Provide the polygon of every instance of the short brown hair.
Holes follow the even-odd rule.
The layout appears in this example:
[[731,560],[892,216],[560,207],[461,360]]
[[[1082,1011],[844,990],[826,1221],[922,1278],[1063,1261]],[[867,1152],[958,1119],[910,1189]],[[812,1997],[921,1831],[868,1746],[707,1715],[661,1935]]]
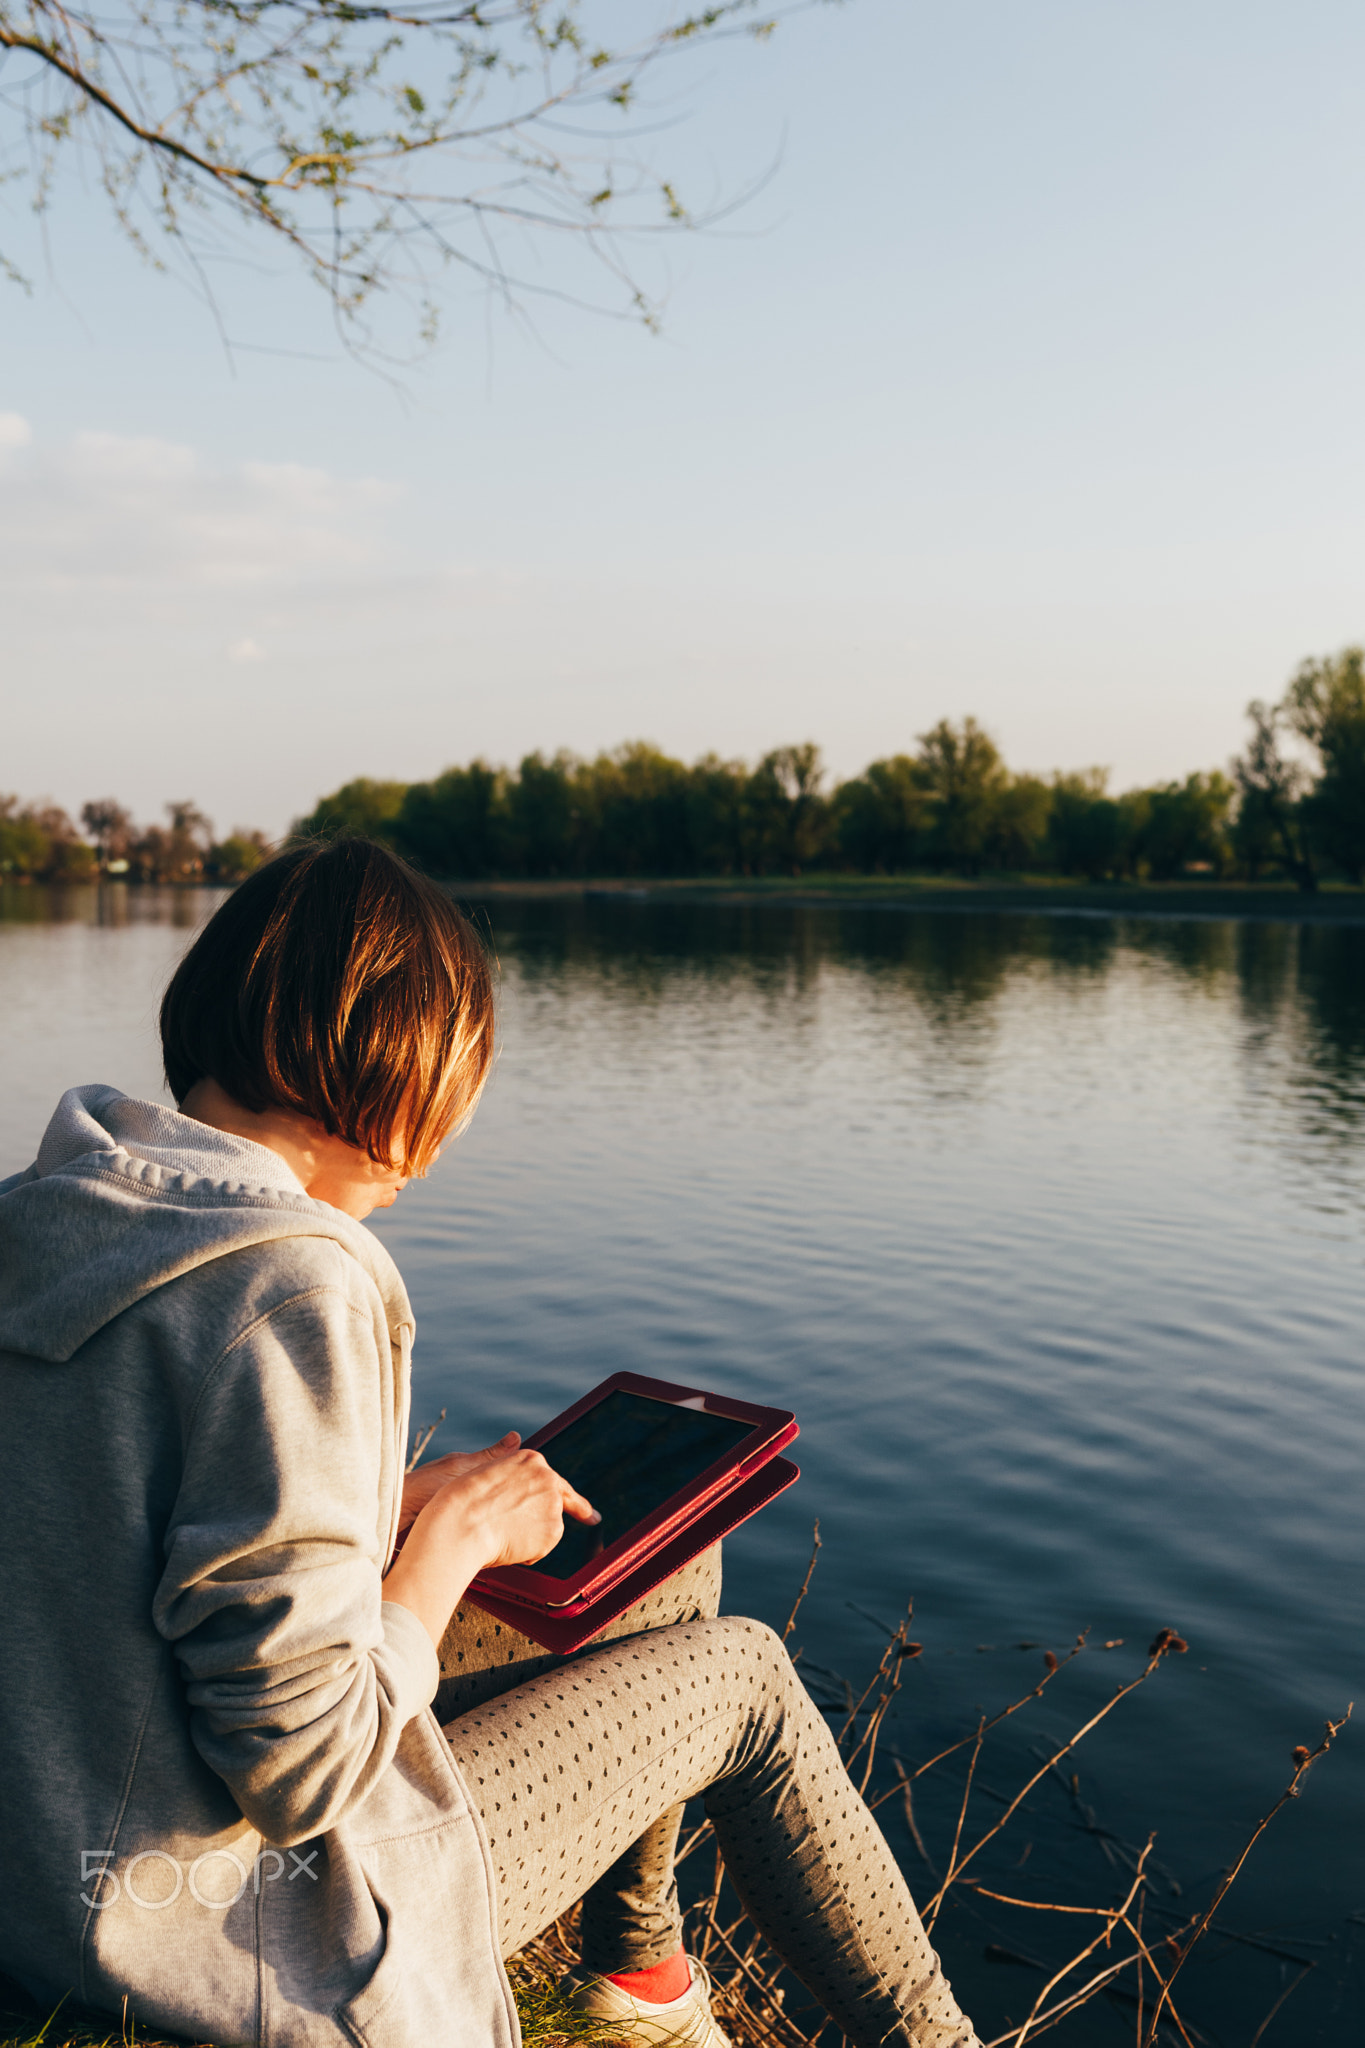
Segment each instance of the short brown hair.
[[178,1103],[200,1079],[212,1078],[238,1103],[256,1113],[276,1106],[300,1112],[379,1161],[421,1175],[444,1138],[472,1115],[493,1058],[494,988],[490,958],[473,928],[446,894],[386,848],[361,837],[295,845],[264,864],[217,910],[182,960],[163,998],[160,1020],[166,1078]]

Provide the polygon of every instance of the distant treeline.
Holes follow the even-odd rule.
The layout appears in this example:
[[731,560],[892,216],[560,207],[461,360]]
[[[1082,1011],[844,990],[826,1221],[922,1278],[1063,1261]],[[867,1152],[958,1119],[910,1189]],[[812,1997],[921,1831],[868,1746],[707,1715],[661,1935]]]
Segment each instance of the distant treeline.
[[[641,742],[587,759],[531,753],[513,771],[477,760],[420,783],[356,779],[320,801],[294,831],[323,837],[354,830],[383,839],[436,875],[457,879],[794,875],[819,869],[879,873],[1053,873],[1103,880],[1286,876],[1307,891],[1325,876],[1365,882],[1365,650],[1351,646],[1335,656],[1302,664],[1279,703],[1251,703],[1249,743],[1229,768],[1111,795],[1104,769],[1042,775],[1013,773],[976,720],[942,721],[919,737],[915,751],[873,761],[861,774],[828,788],[817,746],[777,747],[754,766],[710,754],[689,765]],[[84,804],[80,830],[62,810],[0,797],[0,875],[74,881],[103,874],[153,882],[237,881],[270,851],[263,834],[241,828],[220,841],[192,803],[167,804],[167,825],[139,826],[113,798]]]
[[240,829],[216,841],[210,821],[190,802],[167,804],[168,825],[136,825],[130,813],[112,798],[89,801],[81,809],[82,833],[65,810],[50,804],[22,805],[16,796],[0,796],[0,875],[60,882],[85,882],[103,875],[136,881],[181,884],[206,880],[230,884],[246,877],[269,852],[269,843],[260,831]]
[[1111,796],[1103,769],[1044,776],[1012,773],[976,720],[942,721],[919,738],[915,752],[873,761],[862,774],[827,789],[818,749],[812,744],[777,748],[753,766],[708,754],[690,765],[639,742],[587,759],[533,752],[514,771],[477,760],[415,784],[360,778],[321,800],[295,830],[324,837],[348,830],[380,836],[434,874],[467,879],[614,876],[759,876],[830,868],[866,872],[1052,872],[1101,880],[1287,876],[1307,890],[1325,873],[1365,881],[1365,652],[1351,647],[1338,656],[1303,664],[1280,703],[1250,705],[1251,738],[1228,775],[1216,770]]

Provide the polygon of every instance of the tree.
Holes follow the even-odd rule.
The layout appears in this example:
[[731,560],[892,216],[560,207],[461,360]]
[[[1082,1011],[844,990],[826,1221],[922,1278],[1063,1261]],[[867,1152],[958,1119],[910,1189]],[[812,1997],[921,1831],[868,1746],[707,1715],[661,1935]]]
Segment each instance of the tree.
[[1172,879],[1191,868],[1206,868],[1221,875],[1232,853],[1226,827],[1236,792],[1232,781],[1217,771],[1191,774],[1183,783],[1174,782],[1133,794],[1145,799],[1142,816],[1133,820],[1130,842],[1135,860],[1141,862],[1154,880]]
[[107,870],[111,861],[126,860],[132,836],[133,825],[132,814],[111,797],[84,803],[81,812],[81,820],[96,849],[100,869]]
[[346,831],[382,839],[401,810],[408,787],[406,783],[361,777],[349,782],[333,793],[320,799],[312,812],[295,823],[294,831],[301,836],[329,838]]
[[924,764],[906,754],[873,761],[862,775],[838,786],[833,803],[836,842],[843,857],[865,872],[897,873],[911,868],[922,855],[922,843],[933,813]]
[[68,814],[57,805],[20,806],[17,796],[0,797],[0,873],[64,883],[89,881],[96,872],[96,856],[93,848],[80,838]]
[[129,848],[130,865],[138,880],[177,884],[199,881],[204,873],[212,836],[211,823],[191,801],[167,803],[168,827],[149,826],[133,840]]
[[1304,662],[1290,683],[1280,711],[1290,728],[1317,751],[1321,769],[1319,780],[1301,802],[1306,833],[1316,848],[1358,886],[1365,877],[1365,649],[1352,645],[1334,657]]
[[699,874],[736,874],[744,871],[746,862],[746,814],[745,795],[749,778],[744,762],[724,760],[710,752],[695,763],[687,775],[688,836]]
[[1124,839],[1124,819],[1118,803],[1107,795],[1108,772],[1100,767],[1086,771],[1055,775],[1052,784],[1052,800],[1047,838],[1052,859],[1063,874],[1081,873],[1093,882],[1112,875],[1119,863]]
[[614,281],[613,299],[652,321],[655,310],[624,259],[626,237],[699,225],[672,182],[654,169],[632,116],[648,76],[684,48],[742,34],[767,36],[776,23],[754,0],[706,0],[694,13],[665,4],[654,25],[617,42],[618,10],[600,0],[453,0],[448,4],[362,5],[346,0],[143,0],[112,14],[85,0],[0,0],[0,108],[18,132],[8,175],[29,175],[37,205],[47,204],[62,152],[74,146],[92,155],[115,221],[146,252],[168,237],[197,269],[209,229],[245,226],[276,242],[327,290],[343,323],[351,326],[375,290],[398,288],[431,331],[435,274],[453,264],[507,293],[564,290],[512,261],[545,239],[574,239]]
[[957,728],[946,718],[920,738],[919,762],[932,807],[932,820],[926,850],[931,865],[957,868],[970,875],[979,872],[989,841],[999,799],[1009,778],[995,744],[972,717],[965,718]]
[[54,805],[40,807],[34,814],[34,821],[47,843],[47,850],[41,873],[49,881],[74,883],[91,881],[97,871],[95,850],[81,839],[72,821],[64,809]]
[[[646,742],[633,742],[597,756],[591,763],[575,763],[554,802],[557,827],[571,850],[564,861],[574,872],[656,875],[688,869],[691,851],[687,769],[684,764]],[[535,791],[526,778],[528,763],[523,763],[517,796],[522,802]]]
[[744,791],[748,866],[759,874],[774,866],[786,874],[797,875],[822,852],[828,824],[828,809],[819,792],[824,773],[818,746],[808,743],[775,749],[763,757]]
[[[515,778],[504,778],[502,800],[506,823],[506,846],[502,857],[516,873],[551,877],[583,871],[580,865],[592,833],[593,807],[584,786],[583,765],[562,749],[548,760],[539,750],[522,758]],[[497,866],[498,852],[490,848],[489,858]]]
[[432,782],[409,785],[397,814],[389,823],[387,835],[395,846],[433,874],[472,879],[500,873],[505,842],[506,774],[477,759],[466,768],[450,768]]
[[28,877],[41,873],[47,859],[49,843],[29,806],[20,809],[17,795],[0,796],[0,873]]
[[270,843],[260,830],[239,827],[224,840],[211,844],[208,849],[204,870],[207,878],[222,885],[234,885],[253,873],[271,853]]
[[1023,870],[1040,861],[1045,852],[1052,805],[1052,790],[1048,783],[1037,775],[1009,776],[996,793],[988,842],[988,853],[992,864],[1007,869]]
[[1239,858],[1253,876],[1260,864],[1274,860],[1304,893],[1317,890],[1317,875],[1304,827],[1302,800],[1308,778],[1301,764],[1285,756],[1280,742],[1285,720],[1284,706],[1271,706],[1258,698],[1246,708],[1253,732],[1244,753],[1234,759],[1231,771],[1241,797],[1233,840]]

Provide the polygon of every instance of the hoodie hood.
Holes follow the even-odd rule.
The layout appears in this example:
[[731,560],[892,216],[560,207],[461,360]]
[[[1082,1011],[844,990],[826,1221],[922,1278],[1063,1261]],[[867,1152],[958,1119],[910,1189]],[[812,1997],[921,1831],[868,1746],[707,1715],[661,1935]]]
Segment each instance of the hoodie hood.
[[413,1315],[401,1278],[383,1246],[361,1223],[310,1197],[284,1161],[266,1147],[220,1131],[158,1104],[130,1098],[110,1086],[90,1085],[66,1091],[47,1127],[34,1165],[0,1184],[0,1349],[63,1363],[107,1323],[160,1285],[230,1252],[285,1237],[320,1236],[335,1240],[360,1262],[379,1290],[394,1343],[411,1338]]

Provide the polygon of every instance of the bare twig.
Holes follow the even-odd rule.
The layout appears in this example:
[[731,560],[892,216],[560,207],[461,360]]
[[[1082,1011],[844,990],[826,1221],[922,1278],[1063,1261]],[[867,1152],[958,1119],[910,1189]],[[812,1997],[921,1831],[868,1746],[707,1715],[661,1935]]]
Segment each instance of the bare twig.
[[[994,1728],[1042,1695],[1048,1684],[1083,1652],[1088,1630],[1077,1638],[1076,1644],[1068,1654],[1046,1670],[1043,1678],[1028,1692],[986,1721],[985,1731],[988,1735]],[[976,1739],[974,1732],[956,1741],[916,1768],[911,1775],[917,1779]],[[892,1796],[895,1788],[873,1801],[873,1808]]]
[[[34,204],[48,205],[60,151],[89,148],[116,225],[150,258],[146,220],[200,273],[206,232],[217,215],[273,231],[329,293],[345,332],[373,292],[391,287],[430,312],[432,274],[454,261],[514,303],[532,291],[589,302],[510,267],[500,240],[569,238],[606,269],[618,311],[657,325],[658,308],[624,255],[627,242],[715,227],[764,180],[699,213],[655,169],[644,141],[654,131],[633,114],[646,81],[689,45],[768,33],[780,14],[803,11],[818,0],[777,0],[765,22],[756,0],[707,0],[706,7],[624,30],[624,40],[606,49],[579,1],[520,0],[433,9],[296,0],[283,7],[196,0],[99,12],[90,0],[9,0],[0,11],[0,110],[17,117],[30,147]],[[592,125],[571,142],[573,113],[588,114]]]
[[946,1876],[923,1917],[926,1932],[931,1932],[940,1909],[942,1900],[955,1878],[958,1868],[958,1854],[975,1773],[985,1737],[986,1725],[984,1716],[978,1726],[975,1743],[964,1788]]
[[1015,2039],[1015,2048],[1022,2048],[1047,1999],[1059,1983],[1092,1954],[1096,1947],[1109,1944],[1116,1924],[1122,1921],[1133,1901],[1145,1884],[1142,1866],[1151,1850],[1153,1838],[1149,1838],[1130,1888],[1121,1906],[1105,1915],[1105,1925],[1084,1948],[1050,1979],[1040,1992]]
[[[1118,1703],[1150,1678],[1164,1657],[1174,1649],[1184,1650],[1186,1646],[1180,1637],[1167,1628],[1158,1634],[1143,1670],[1136,1678],[1118,1689],[1106,1704],[1100,1709],[1034,1773],[1007,1807],[1000,1820],[985,1833],[950,1872],[928,1910],[935,1913],[947,1888],[988,1842],[1002,1831],[1024,1800],[1042,1778],[1113,1710]],[[979,1735],[984,1735],[990,1725],[983,1722]]]
[[1294,1752],[1295,1769],[1291,1780],[1273,1806],[1258,1824],[1232,1867],[1223,1879],[1188,1943],[1184,1945],[1155,2005],[1144,2048],[1152,2048],[1162,2010],[1169,1997],[1170,1988],[1196,1945],[1202,1939],[1222,1902],[1263,1833],[1288,1801],[1298,1797],[1301,1782],[1319,1759],[1326,1754],[1353,1712],[1353,1701],[1338,1721],[1327,1721],[1322,1739],[1312,1751],[1302,1746]]
[[1298,1975],[1293,1978],[1276,2000],[1258,2027],[1248,2047],[1257,2048],[1270,2024],[1279,2012],[1290,1996],[1317,1966],[1316,1962],[1309,1962],[1303,1966]]
[[821,1548],[820,1525],[817,1518],[813,1528],[813,1545],[811,1555],[805,1576],[782,1634],[782,1643],[786,1643],[791,1635],[796,1623],[800,1608],[808,1592]]
[[897,1756],[894,1761],[902,1796],[905,1816],[912,1839],[923,1861],[937,1882],[938,1874],[925,1846],[918,1827],[913,1805],[912,1782],[901,1761]]
[[436,1421],[420,1428],[415,1438],[413,1450],[405,1467],[405,1472],[410,1472],[419,1464],[435,1434],[446,1419],[447,1409],[443,1407]]

